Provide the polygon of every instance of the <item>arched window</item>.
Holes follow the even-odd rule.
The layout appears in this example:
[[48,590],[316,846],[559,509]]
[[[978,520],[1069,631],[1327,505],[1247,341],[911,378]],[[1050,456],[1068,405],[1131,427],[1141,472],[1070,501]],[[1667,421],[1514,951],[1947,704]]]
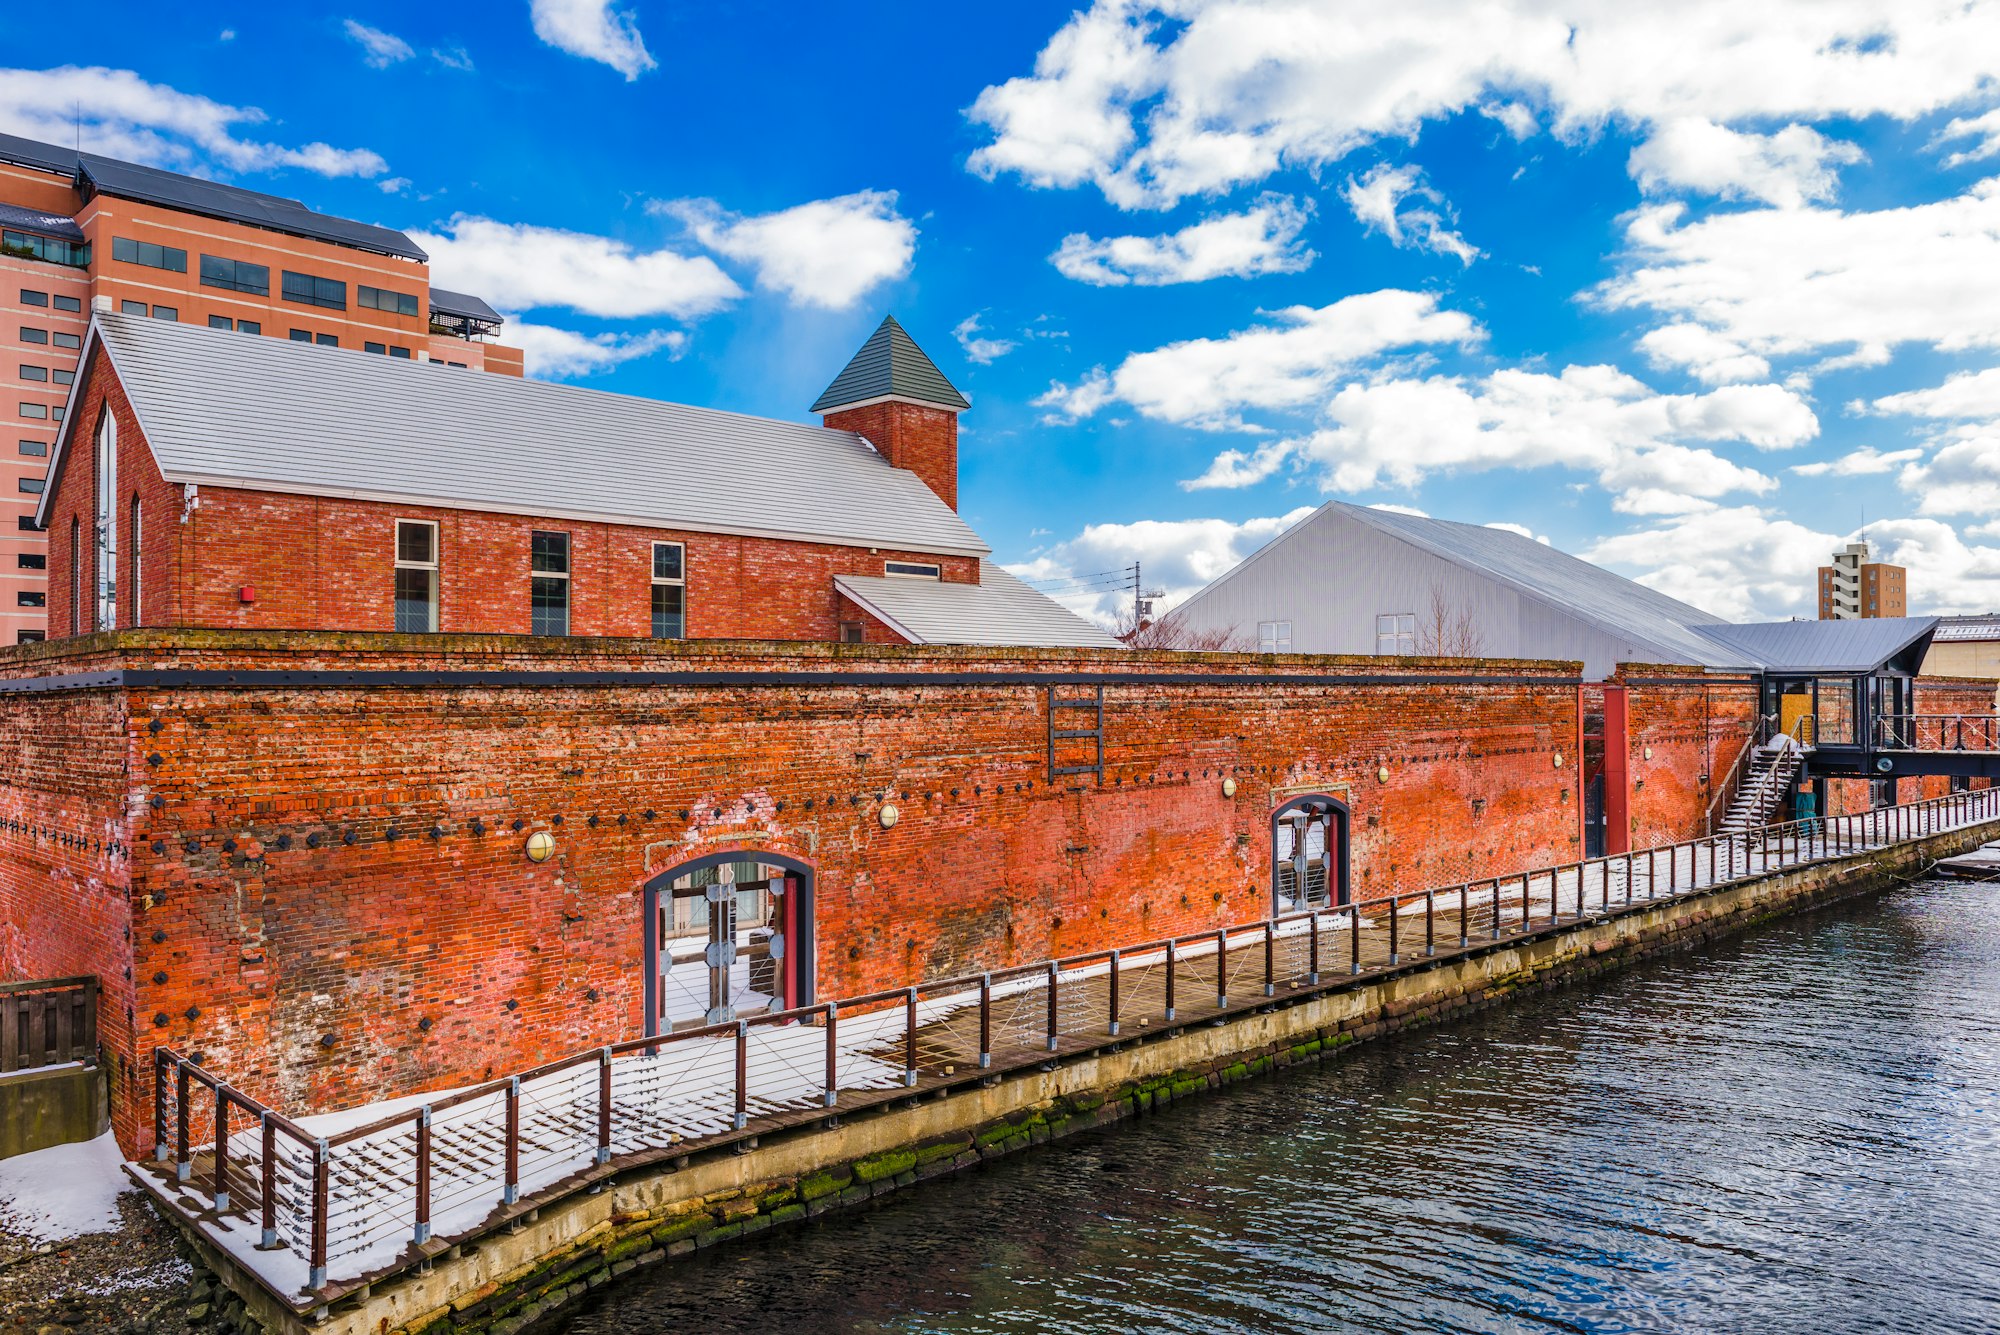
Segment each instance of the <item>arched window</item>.
[[117,491],[116,462],[116,430],[113,415],[106,410],[100,417],[96,439],[97,461],[97,501],[95,515],[96,579],[96,629],[114,628],[117,622],[116,574],[117,566],[117,538],[115,526],[115,498]]
[[69,601],[69,635],[84,634],[86,629],[82,624],[82,560],[79,519],[73,516],[70,531],[68,564],[70,578]]
[[1350,898],[1348,861],[1349,813],[1345,803],[1328,795],[1313,794],[1290,799],[1273,814],[1272,857],[1273,915],[1280,915],[1348,903]]
[[140,498],[135,493],[131,499],[128,541],[129,547],[129,613],[128,624],[135,626],[143,624],[141,598],[142,538]]

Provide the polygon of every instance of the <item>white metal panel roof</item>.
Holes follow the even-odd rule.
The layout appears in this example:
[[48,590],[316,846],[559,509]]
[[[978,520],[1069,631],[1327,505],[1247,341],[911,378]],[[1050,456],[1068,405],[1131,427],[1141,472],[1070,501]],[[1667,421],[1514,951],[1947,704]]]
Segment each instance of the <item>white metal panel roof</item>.
[[431,504],[523,514],[981,556],[988,546],[914,473],[893,467],[857,434],[587,389],[139,317],[98,313],[92,326],[109,353],[166,477],[171,481]]
[[980,584],[882,576],[835,576],[836,587],[862,607],[916,643],[1053,647],[1122,647],[1114,636],[1080,617],[991,562],[982,562]]

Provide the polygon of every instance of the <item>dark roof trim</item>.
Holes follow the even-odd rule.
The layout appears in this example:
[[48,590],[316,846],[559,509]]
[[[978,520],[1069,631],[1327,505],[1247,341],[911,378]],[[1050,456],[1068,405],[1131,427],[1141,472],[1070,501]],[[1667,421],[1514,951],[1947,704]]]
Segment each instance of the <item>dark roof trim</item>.
[[432,313],[456,316],[468,319],[491,322],[497,325],[503,323],[503,317],[489,304],[479,297],[434,287],[429,288],[429,302]]

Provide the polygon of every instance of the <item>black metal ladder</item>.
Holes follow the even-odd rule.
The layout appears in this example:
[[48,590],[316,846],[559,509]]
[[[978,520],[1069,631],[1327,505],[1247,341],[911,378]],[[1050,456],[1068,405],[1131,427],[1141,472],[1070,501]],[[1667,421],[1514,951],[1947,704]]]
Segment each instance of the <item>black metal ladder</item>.
[[[1053,784],[1059,777],[1092,774],[1102,783],[1104,763],[1104,687],[1098,684],[1090,696],[1064,698],[1057,695],[1057,686],[1046,687],[1048,738],[1048,781]],[[1094,742],[1095,746],[1095,762],[1088,764],[1058,764],[1058,743]],[[1059,711],[1093,710],[1091,727],[1071,728],[1058,726]]]

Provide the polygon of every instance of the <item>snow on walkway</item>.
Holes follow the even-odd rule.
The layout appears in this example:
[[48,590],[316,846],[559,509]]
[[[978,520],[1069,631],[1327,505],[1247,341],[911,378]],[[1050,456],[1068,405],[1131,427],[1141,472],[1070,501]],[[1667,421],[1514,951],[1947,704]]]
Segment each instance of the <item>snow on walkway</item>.
[[26,1236],[39,1243],[58,1243],[84,1234],[114,1229],[121,1224],[116,1201],[121,1193],[134,1189],[123,1168],[124,1157],[110,1131],[93,1140],[55,1146],[0,1160],[0,1230]]

